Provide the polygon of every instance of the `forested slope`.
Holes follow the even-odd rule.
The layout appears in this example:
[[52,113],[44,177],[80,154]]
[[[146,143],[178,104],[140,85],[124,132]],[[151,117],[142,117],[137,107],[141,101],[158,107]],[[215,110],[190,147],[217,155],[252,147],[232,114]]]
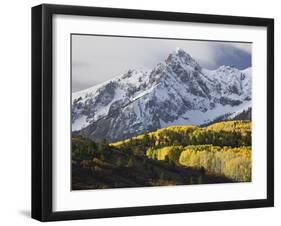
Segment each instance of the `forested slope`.
[[246,182],[251,181],[251,121],[239,121],[230,121],[217,123],[204,128],[193,126],[172,126],[158,130],[154,132],[147,133],[122,141],[110,144],[105,140],[97,143],[82,136],[72,136],[72,189],[87,189],[129,187],[187,184],[223,183],[232,182]]

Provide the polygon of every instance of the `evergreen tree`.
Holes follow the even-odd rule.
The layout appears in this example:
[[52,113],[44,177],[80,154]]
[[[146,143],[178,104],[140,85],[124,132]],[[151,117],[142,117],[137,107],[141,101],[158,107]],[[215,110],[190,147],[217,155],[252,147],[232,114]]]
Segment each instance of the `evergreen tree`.
[[132,158],[131,158],[128,160],[127,167],[130,168],[134,167],[134,162]]
[[194,184],[194,180],[192,176],[189,178],[189,184],[192,184],[190,185]]
[[109,145],[107,140],[105,139],[104,139],[99,143],[98,147],[98,151],[99,153],[103,153],[107,151],[108,149],[109,151]]
[[100,158],[101,161],[105,161],[105,158],[103,153],[101,153]]
[[166,178],[164,172],[161,172],[160,175],[159,179],[161,180],[165,180]]
[[144,146],[149,146],[150,144],[150,138],[147,132],[144,133],[143,141],[142,142]]
[[123,162],[121,158],[119,157],[117,160],[116,164],[118,168],[121,168],[123,166]]
[[201,174],[198,178],[198,184],[203,184],[203,178]]

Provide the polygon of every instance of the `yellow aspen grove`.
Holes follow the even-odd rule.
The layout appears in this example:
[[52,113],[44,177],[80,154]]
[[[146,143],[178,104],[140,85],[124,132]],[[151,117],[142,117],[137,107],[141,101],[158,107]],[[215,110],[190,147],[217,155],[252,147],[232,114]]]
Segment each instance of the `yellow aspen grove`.
[[225,147],[222,148],[210,145],[199,145],[195,146],[186,147],[181,153],[179,160],[179,164],[189,167],[198,167],[196,168],[204,167],[208,173],[212,174],[216,174],[223,175],[232,179],[236,181],[251,181],[251,147],[241,147],[237,148]]

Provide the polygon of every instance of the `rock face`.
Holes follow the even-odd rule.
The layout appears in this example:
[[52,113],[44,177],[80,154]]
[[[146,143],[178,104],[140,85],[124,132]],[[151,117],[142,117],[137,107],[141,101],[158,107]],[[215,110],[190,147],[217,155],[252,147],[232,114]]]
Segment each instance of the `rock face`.
[[222,66],[215,70],[208,70],[203,68],[187,53],[181,49],[177,49],[175,52],[171,53],[163,63],[159,63],[154,69],[146,72],[131,70],[124,74],[111,80],[85,90],[77,92],[72,94],[72,132],[83,134],[94,140],[98,141],[104,138],[112,142],[128,138],[135,135],[154,130],[171,125],[184,125],[188,124],[201,125],[209,123],[221,116],[225,116],[225,118],[233,118],[245,111],[251,108],[251,67],[242,71],[230,66]]

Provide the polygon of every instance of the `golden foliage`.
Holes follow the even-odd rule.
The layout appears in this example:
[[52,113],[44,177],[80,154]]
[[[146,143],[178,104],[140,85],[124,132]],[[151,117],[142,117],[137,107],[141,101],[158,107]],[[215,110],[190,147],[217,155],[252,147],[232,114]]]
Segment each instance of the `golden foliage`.
[[241,132],[242,134],[246,134],[247,132],[251,132],[251,129],[252,125],[251,121],[247,120],[235,120],[231,121],[227,121],[223,122],[215,123],[211,125],[206,128],[208,130],[220,131],[233,132]]
[[[251,145],[251,121],[245,120],[238,120],[234,121],[228,121],[216,123],[211,125],[207,127],[202,128],[195,126],[172,126],[160,129],[156,131],[136,136],[129,139],[109,144],[113,147],[119,148],[129,144],[134,146],[137,145],[155,146],[160,147],[175,145],[183,145],[183,146],[199,144],[212,144],[220,146],[233,146],[231,147],[246,145],[246,146]],[[147,138],[149,141],[149,145],[143,144],[148,142],[146,140]]]
[[158,160],[171,160],[175,162],[177,162],[179,158],[180,154],[183,150],[183,147],[181,146],[167,146],[169,147],[165,147],[157,149],[149,148],[146,153],[147,157]]
[[189,146],[184,149],[181,154],[179,160],[179,164],[190,167],[204,167],[208,172],[219,175],[224,175],[236,181],[251,181],[251,147],[241,147],[237,148],[225,147],[220,147],[209,145],[198,145],[194,146]]
[[171,163],[184,166],[198,168],[204,168],[208,173],[216,175],[223,175],[236,181],[251,181],[251,121],[245,120],[237,120],[235,121],[228,121],[216,123],[207,127],[202,128],[194,126],[172,126],[160,129],[154,132],[147,133],[122,141],[110,144],[110,146],[126,151],[132,150],[136,153],[143,153],[149,158],[164,161],[168,160]]

